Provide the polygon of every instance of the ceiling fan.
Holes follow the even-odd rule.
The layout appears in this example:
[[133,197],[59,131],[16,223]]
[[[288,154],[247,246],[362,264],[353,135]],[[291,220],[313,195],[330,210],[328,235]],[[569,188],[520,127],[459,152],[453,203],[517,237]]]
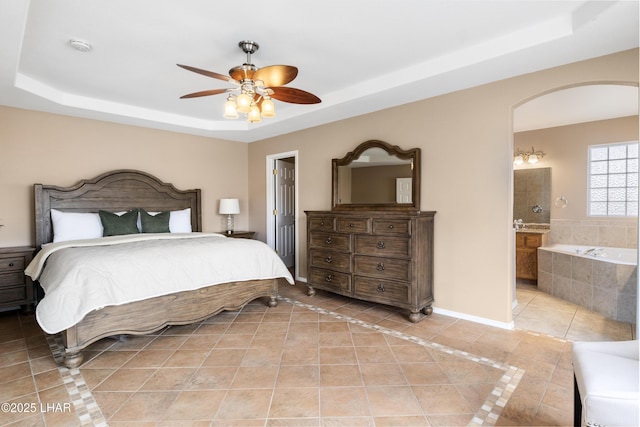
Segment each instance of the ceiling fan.
[[229,76],[181,64],[176,64],[182,68],[206,76],[231,83],[236,86],[231,88],[206,90],[180,96],[181,99],[198,97],[228,93],[225,109],[224,117],[232,119],[238,118],[240,113],[247,115],[247,120],[252,123],[261,121],[261,117],[275,117],[275,108],[272,99],[295,104],[316,104],[322,101],[314,94],[298,89],[285,86],[296,78],[298,71],[297,67],[286,65],[274,65],[258,68],[251,62],[251,55],[259,49],[259,45],[253,41],[241,41],[238,45],[247,54],[247,60],[244,64],[229,69]]

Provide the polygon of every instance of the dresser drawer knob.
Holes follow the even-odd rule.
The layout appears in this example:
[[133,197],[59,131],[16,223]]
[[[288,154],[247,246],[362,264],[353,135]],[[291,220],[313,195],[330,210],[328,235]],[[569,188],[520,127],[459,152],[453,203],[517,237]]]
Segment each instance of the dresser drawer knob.
[[325,243],[328,244],[332,244],[332,239],[333,238],[329,237],[325,239]]
[[354,223],[350,223],[349,226],[350,228],[354,228],[355,226],[355,224]]
[[388,225],[389,230],[390,229],[393,229],[395,227],[393,226],[395,225],[392,224]]
[[385,244],[384,241],[378,241],[376,246],[377,246],[378,249],[383,249],[385,248]]
[[382,262],[378,263],[378,264],[376,268],[379,271],[384,271],[385,269],[384,263]]
[[379,284],[376,289],[378,293],[384,293],[385,291],[384,284]]
[[328,274],[325,278],[325,282],[329,283],[330,281],[331,283],[334,277],[332,274]]
[[13,267],[15,264],[12,262],[8,264],[9,267]]
[[324,221],[321,221],[320,224],[320,226],[324,226],[325,225]]
[[332,256],[328,256],[328,258],[327,256],[325,260],[326,262],[327,263],[332,263],[333,259],[332,261]]

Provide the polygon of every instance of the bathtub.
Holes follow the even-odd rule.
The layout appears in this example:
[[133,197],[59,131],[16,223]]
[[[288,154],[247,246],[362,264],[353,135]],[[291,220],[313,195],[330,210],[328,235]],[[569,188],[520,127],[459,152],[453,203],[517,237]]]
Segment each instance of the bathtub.
[[538,288],[542,291],[586,308],[600,313],[609,318],[624,322],[635,323],[637,310],[637,249],[554,244],[538,248]]
[[637,265],[638,258],[637,249],[625,248],[602,247],[596,246],[587,246],[560,244],[555,244],[544,247],[545,250],[588,258],[606,262],[610,262],[615,264],[632,265]]

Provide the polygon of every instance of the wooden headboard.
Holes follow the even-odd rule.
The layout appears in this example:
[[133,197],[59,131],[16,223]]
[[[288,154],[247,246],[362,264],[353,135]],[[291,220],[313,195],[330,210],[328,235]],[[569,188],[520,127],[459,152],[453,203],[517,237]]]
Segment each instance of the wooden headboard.
[[42,244],[53,242],[53,229],[50,210],[54,209],[71,212],[96,212],[103,210],[115,212],[139,208],[143,208],[148,211],[162,211],[179,210],[191,208],[191,222],[193,231],[202,231],[201,204],[201,189],[183,190],[178,190],[172,184],[166,183],[147,173],[139,171],[122,169],[108,172],[94,178],[83,180],[70,187],[60,187],[52,185],[34,184],[35,208],[35,222],[36,248],[40,249]]

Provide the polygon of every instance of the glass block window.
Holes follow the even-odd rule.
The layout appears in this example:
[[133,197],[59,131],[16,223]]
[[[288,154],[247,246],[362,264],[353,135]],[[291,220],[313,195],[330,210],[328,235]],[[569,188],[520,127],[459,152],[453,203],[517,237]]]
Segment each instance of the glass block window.
[[638,142],[621,143],[589,146],[588,211],[590,216],[638,216]]

